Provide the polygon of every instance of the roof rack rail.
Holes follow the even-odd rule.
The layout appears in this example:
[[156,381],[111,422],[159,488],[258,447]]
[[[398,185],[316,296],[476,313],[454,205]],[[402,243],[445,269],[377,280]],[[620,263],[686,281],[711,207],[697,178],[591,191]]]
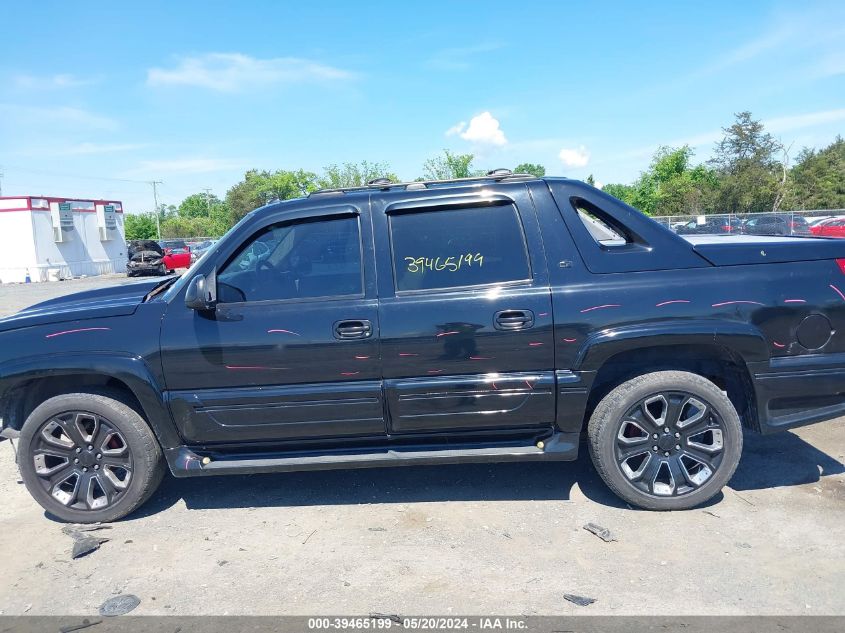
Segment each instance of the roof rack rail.
[[401,182],[392,182],[387,178],[376,178],[369,181],[366,185],[347,187],[323,189],[310,193],[309,197],[318,195],[350,193],[376,189],[384,191],[396,189],[419,189],[448,184],[468,184],[474,182],[498,182],[506,180],[535,179],[535,175],[524,173],[514,173],[508,169],[499,168],[488,171],[486,175],[447,179],[424,180]]

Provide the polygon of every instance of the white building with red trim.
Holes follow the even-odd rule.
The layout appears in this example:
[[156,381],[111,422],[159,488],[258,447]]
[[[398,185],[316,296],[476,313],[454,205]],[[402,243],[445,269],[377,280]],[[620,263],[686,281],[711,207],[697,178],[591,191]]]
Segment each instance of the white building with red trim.
[[127,257],[122,202],[115,201],[35,196],[0,197],[0,283],[25,282],[28,278],[33,282],[53,280],[82,276],[92,276],[125,271]]

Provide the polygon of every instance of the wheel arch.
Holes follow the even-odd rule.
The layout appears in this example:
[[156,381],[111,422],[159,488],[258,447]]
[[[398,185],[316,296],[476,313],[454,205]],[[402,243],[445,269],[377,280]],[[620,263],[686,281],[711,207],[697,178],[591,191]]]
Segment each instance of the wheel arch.
[[121,395],[124,402],[140,414],[153,431],[163,449],[182,444],[160,389],[142,358],[130,356],[95,355],[72,355],[31,357],[11,367],[7,366],[0,369],[0,414],[4,427],[19,431],[30,414],[37,406],[52,397],[65,393],[78,392],[97,392],[105,389]]
[[593,377],[584,418],[584,425],[602,398],[618,385],[639,375],[664,370],[686,371],[703,376],[725,391],[736,409],[744,426],[759,431],[754,386],[746,363],[769,360],[768,347],[762,333],[747,324],[730,322],[725,324],[709,322],[699,323],[682,322],[667,324],[650,324],[633,328],[604,330],[591,339],[580,354],[578,369]]

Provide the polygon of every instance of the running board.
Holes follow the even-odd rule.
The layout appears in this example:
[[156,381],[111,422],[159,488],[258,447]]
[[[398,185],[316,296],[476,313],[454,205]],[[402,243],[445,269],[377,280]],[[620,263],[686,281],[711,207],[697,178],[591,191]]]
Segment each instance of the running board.
[[173,476],[180,477],[210,475],[362,468],[407,465],[425,465],[476,462],[501,462],[530,460],[571,461],[577,459],[579,438],[579,433],[557,433],[538,444],[460,448],[427,449],[413,448],[390,448],[352,453],[348,452],[296,454],[267,454],[231,453],[223,454],[211,452],[195,451],[185,446],[167,450],[166,454]]

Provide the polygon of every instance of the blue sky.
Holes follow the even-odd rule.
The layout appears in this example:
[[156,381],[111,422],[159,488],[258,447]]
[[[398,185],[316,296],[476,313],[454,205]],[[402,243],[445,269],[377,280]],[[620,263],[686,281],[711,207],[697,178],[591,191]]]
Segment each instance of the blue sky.
[[33,194],[120,198],[134,211],[152,209],[151,188],[142,181],[161,180],[160,199],[170,204],[207,187],[220,196],[249,169],[303,168],[318,171],[327,164],[365,159],[388,162],[403,179],[419,176],[424,161],[444,148],[477,154],[477,167],[511,167],[523,161],[543,163],[549,174],[584,178],[592,172],[600,183],[630,181],[646,166],[656,146],[691,144],[699,162],[707,159],[720,132],[738,110],[750,110],[796,154],[802,146],[823,146],[845,131],[845,2],[543,2],[379,3],[353,2],[49,2],[25,3],[18,0],[4,11],[10,20],[0,42],[0,166],[4,195]]

